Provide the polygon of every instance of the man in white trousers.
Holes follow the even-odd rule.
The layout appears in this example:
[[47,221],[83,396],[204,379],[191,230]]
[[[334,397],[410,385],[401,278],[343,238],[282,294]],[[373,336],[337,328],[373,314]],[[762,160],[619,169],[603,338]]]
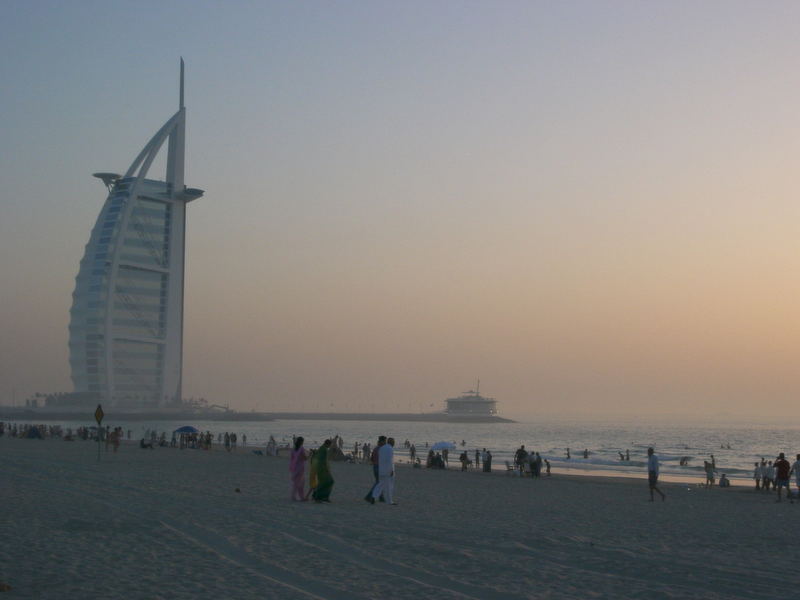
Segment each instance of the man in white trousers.
[[372,494],[373,504],[375,498],[379,498],[382,493],[387,504],[396,505],[393,499],[394,480],[393,449],[395,442],[394,438],[389,437],[384,445],[379,449],[378,464],[378,472],[379,478],[378,483],[373,490]]

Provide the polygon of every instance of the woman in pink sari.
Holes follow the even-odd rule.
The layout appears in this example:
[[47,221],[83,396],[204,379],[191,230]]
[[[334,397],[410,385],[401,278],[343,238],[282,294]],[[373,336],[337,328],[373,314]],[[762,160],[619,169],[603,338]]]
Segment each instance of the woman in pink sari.
[[307,459],[307,453],[303,446],[304,440],[302,436],[295,439],[294,449],[291,453],[289,466],[291,481],[291,499],[294,501],[305,501],[304,491],[304,479],[305,463]]

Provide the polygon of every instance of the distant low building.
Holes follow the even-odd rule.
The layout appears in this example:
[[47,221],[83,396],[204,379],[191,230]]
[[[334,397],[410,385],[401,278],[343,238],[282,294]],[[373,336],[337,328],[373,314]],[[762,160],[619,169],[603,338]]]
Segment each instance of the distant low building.
[[497,415],[497,401],[493,398],[489,398],[481,396],[478,391],[469,390],[458,397],[446,399],[446,406],[445,411],[448,415],[491,416]]

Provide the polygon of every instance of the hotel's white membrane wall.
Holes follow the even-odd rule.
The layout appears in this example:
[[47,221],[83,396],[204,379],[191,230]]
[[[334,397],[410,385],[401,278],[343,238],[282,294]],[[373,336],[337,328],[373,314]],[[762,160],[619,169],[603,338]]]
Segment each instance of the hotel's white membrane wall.
[[[106,184],[113,184],[93,229],[79,268],[71,311],[69,343],[71,372],[75,391],[93,394],[107,405],[132,408],[160,406],[181,400],[182,374],[183,303],[186,203],[203,195],[201,190],[187,189],[184,182],[185,130],[186,109],[183,104],[183,64],[181,60],[180,104],[178,111],[159,129],[138,155],[122,178],[98,174]],[[147,179],[148,170],[166,141],[168,146],[164,181]]]
[[[109,375],[113,383],[111,400],[114,404],[139,406],[161,402],[171,391],[164,389],[165,371],[171,367],[166,361],[166,338],[170,318],[181,319],[180,311],[169,311],[170,279],[182,277],[182,264],[173,269],[171,258],[175,212],[182,218],[183,206],[176,207],[165,182],[142,180],[134,198],[129,194],[135,178],[119,179],[110,193],[92,231],[76,280],[70,323],[70,362],[75,390],[100,393],[108,400]],[[110,340],[111,365],[107,360]]]

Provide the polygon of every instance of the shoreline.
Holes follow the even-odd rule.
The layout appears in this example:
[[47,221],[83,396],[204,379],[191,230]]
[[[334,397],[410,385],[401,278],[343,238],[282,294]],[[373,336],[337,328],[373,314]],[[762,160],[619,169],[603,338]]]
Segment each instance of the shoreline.
[[[593,477],[605,479],[638,480],[647,480],[646,470],[636,471],[624,471],[616,469],[611,465],[602,465],[589,468],[573,467],[567,468],[559,467],[557,462],[551,469],[553,474],[562,477]],[[658,481],[683,485],[705,487],[705,476],[702,472],[690,471],[685,474],[661,473]],[[752,479],[746,476],[739,476],[728,471],[727,475],[732,487],[754,487]],[[395,449],[396,463],[411,468],[408,451],[399,444]],[[265,442],[252,442],[244,448],[240,443],[237,447],[236,452],[258,450],[264,450]],[[493,465],[492,474],[507,474],[503,459],[496,454],[496,459]],[[456,457],[460,450],[452,450],[449,465],[447,471],[460,471],[460,465]],[[60,420],[54,420],[50,422],[38,423],[48,425],[57,425],[63,428],[68,427]],[[138,439],[120,439],[121,444],[138,445]],[[217,442],[215,435],[212,446],[212,450],[224,450],[223,446]],[[719,475],[727,471],[720,466],[714,487],[718,487]],[[426,449],[421,447],[417,454],[421,459]],[[37,422],[23,423],[14,421],[18,425],[32,424]],[[492,449],[496,452],[503,453],[503,449]],[[113,420],[106,415],[105,422]],[[282,452],[286,451],[287,447],[281,447]],[[576,465],[580,459],[576,457],[575,461]],[[133,437],[138,438],[138,431]],[[547,478],[543,471],[542,478]],[[476,469],[470,468],[470,473]],[[308,443],[307,448],[313,447]],[[509,448],[508,453],[513,452]]]
[[[550,478],[582,480],[587,479],[598,482],[612,482],[628,484],[633,481],[639,481],[646,485],[647,481],[647,473],[629,473],[616,471],[612,469],[570,469],[552,468]],[[416,470],[439,472],[443,471],[464,473],[473,476],[501,476],[526,480],[535,479],[528,476],[511,475],[506,469],[494,468],[489,474],[473,467],[463,472],[458,464],[455,462],[445,469],[429,469],[423,466]],[[659,482],[686,486],[705,487],[705,476],[659,474]],[[414,469],[406,451],[396,447],[395,452],[396,459],[394,464],[404,469]],[[263,446],[245,446],[237,445],[230,453],[246,455],[258,450],[264,452]],[[733,487],[744,489],[754,488],[754,484],[745,479],[729,478]],[[290,447],[282,446],[278,455],[268,457],[285,460],[289,458]],[[343,461],[332,461],[332,465],[345,464],[367,465],[361,460],[353,462]],[[225,448],[214,441],[210,452],[224,452]],[[137,440],[121,440],[121,445],[138,447]],[[180,448],[168,448],[157,448],[159,450],[180,450]],[[538,479],[548,479],[547,475],[543,473]],[[203,450],[187,448],[185,450],[202,452]],[[713,487],[718,487],[718,477]]]
[[[119,421],[141,422],[148,421],[179,421],[190,420],[242,422],[263,422],[287,420],[385,422],[464,423],[462,424],[517,423],[517,421],[497,416],[485,416],[453,415],[441,412],[429,413],[348,413],[326,412],[275,412],[203,411],[179,410],[124,412],[109,407],[105,414],[107,418]],[[42,422],[79,420],[83,418],[89,419],[94,411],[93,407],[80,411],[65,411],[6,407],[0,406],[0,420]]]

